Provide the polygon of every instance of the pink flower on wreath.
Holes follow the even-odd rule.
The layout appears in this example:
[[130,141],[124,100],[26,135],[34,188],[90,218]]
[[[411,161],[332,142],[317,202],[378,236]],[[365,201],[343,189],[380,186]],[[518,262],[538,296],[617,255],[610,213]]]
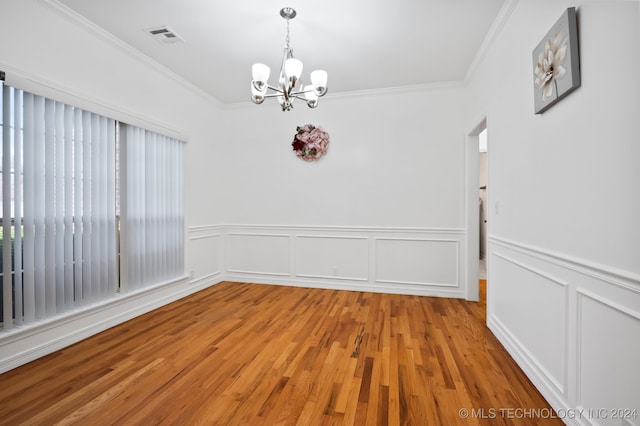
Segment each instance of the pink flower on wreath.
[[316,160],[326,153],[327,149],[328,149],[329,137],[328,133],[321,129],[310,124],[305,124],[307,125],[297,127],[297,132],[292,143],[293,150],[296,152],[296,155],[306,161],[312,161]]

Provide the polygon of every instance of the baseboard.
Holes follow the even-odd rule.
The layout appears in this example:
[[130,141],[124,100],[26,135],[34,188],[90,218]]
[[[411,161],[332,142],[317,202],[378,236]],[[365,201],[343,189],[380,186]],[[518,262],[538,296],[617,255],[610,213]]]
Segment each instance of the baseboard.
[[388,285],[377,283],[364,282],[347,280],[312,280],[303,278],[277,277],[267,275],[255,274],[237,274],[230,273],[220,276],[220,281],[244,282],[269,285],[279,285],[295,287],[311,288],[366,292],[396,294],[414,295],[419,296],[453,298],[464,298],[464,291],[457,288],[454,289],[446,287],[415,285],[409,283]]

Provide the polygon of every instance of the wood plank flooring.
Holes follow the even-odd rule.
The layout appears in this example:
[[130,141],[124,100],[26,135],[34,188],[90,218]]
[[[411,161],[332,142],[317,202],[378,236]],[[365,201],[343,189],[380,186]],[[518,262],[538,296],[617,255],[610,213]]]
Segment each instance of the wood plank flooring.
[[[387,425],[563,424],[560,420],[525,418],[503,409],[550,409],[546,402],[486,327],[483,285],[481,303],[449,299],[224,282],[16,369],[0,375],[0,425],[32,424],[125,425],[264,425],[287,424],[311,425],[330,424]],[[461,409],[468,409],[469,418],[461,416]]]

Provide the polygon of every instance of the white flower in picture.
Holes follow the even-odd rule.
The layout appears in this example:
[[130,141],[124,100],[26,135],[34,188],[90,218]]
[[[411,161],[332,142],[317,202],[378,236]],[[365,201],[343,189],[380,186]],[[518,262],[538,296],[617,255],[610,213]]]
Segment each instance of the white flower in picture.
[[570,93],[580,86],[580,68],[577,23],[577,16],[575,6],[566,9],[560,17],[541,40],[532,52],[533,78],[533,97],[535,114],[541,114],[564,98]]
[[568,38],[563,32],[557,32],[554,36],[548,39],[543,50],[539,54],[537,62],[535,66],[535,86],[542,91],[542,100],[545,101],[551,98],[555,88],[556,96],[558,96],[557,85],[557,80],[563,79],[567,72],[564,63],[567,56],[568,46]]

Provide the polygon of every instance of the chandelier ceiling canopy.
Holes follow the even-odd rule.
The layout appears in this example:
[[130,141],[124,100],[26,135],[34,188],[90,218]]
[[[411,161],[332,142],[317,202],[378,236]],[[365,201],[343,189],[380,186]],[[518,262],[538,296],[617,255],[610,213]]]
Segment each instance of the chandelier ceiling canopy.
[[301,78],[304,63],[293,57],[293,51],[290,46],[289,23],[296,15],[294,8],[286,7],[280,10],[280,14],[287,22],[286,43],[284,49],[283,57],[277,85],[273,86],[268,83],[270,69],[266,64],[256,63],[252,66],[251,98],[254,103],[259,104],[263,103],[265,98],[276,97],[283,111],[290,111],[293,107],[293,101],[297,99],[304,100],[310,108],[315,108],[318,103],[318,98],[325,95],[327,91],[327,72],[323,70],[316,70],[310,73],[311,84],[303,86]]

